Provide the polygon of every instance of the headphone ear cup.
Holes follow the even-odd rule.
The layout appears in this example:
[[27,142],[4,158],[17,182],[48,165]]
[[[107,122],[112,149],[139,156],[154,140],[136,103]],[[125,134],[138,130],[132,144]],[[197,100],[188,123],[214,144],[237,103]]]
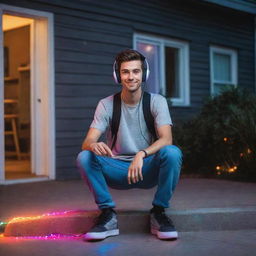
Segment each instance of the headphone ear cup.
[[147,68],[146,77],[146,82],[148,79],[150,74],[150,70],[148,69]]
[[146,57],[143,64],[143,71],[142,82],[146,82],[148,80],[150,72],[149,67],[148,60],[147,62]]
[[116,61],[115,61],[113,65],[113,76],[115,83],[119,84],[120,83],[121,83],[120,75],[119,72]]

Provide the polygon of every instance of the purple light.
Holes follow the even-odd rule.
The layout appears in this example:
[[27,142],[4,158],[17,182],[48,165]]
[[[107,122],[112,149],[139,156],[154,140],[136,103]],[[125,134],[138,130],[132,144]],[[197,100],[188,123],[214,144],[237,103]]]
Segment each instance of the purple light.
[[29,236],[13,237],[7,237],[17,240],[25,239],[42,240],[58,240],[62,239],[75,240],[80,239],[82,235],[81,234],[77,235],[73,234],[68,235],[58,234],[48,234],[50,235],[40,236]]

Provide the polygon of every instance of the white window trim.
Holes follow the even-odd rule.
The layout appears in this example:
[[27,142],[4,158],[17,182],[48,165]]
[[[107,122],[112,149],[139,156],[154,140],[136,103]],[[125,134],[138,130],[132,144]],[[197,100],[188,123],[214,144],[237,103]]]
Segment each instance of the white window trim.
[[[235,87],[237,87],[238,79],[238,62],[237,51],[229,48],[217,46],[212,46],[214,45],[210,46],[210,70],[211,90],[211,95],[214,95],[214,84],[216,83],[231,84],[229,83],[234,84]],[[213,55],[214,53],[218,53],[223,54],[230,55],[231,59],[231,81],[219,80],[214,80],[213,59]]]
[[[53,18],[53,14],[51,13],[13,6],[2,4],[0,4],[0,30],[0,59],[3,60],[3,50],[2,15],[7,14],[27,17],[37,19],[32,26],[33,37],[31,41],[35,40],[38,49],[32,49],[31,56],[31,85],[32,83],[31,92],[33,99],[31,106],[32,131],[31,138],[32,142],[31,147],[31,151],[32,171],[38,175],[45,175],[49,177],[43,178],[38,177],[29,179],[5,180],[4,152],[4,125],[3,118],[1,118],[0,123],[0,184],[11,184],[16,183],[31,182],[48,179],[55,179],[55,117],[54,62],[54,34],[53,27],[54,23]],[[3,117],[4,113],[4,86],[3,61],[0,61],[0,117]],[[46,36],[39,35],[39,32]]]
[[[160,59],[163,59],[165,47],[166,46],[174,47],[179,49],[180,58],[179,75],[180,83],[181,85],[180,90],[181,98],[167,98],[167,101],[171,101],[172,105],[175,106],[185,107],[190,106],[190,86],[189,71],[190,73],[189,66],[189,44],[183,41],[175,39],[166,39],[161,37],[135,33],[133,39],[133,46],[136,50],[136,43],[139,39],[140,42],[149,43],[151,42],[156,45],[160,46]],[[160,92],[164,95],[166,90],[165,71],[165,66],[164,61],[159,62],[160,68],[159,66],[160,74]]]

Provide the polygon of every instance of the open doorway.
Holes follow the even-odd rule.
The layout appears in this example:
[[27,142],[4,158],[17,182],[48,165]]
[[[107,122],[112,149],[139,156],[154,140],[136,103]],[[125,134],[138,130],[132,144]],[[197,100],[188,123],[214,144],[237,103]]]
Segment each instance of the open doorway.
[[53,33],[53,14],[35,10],[0,4],[0,112],[0,184],[10,184],[40,180],[55,179],[55,133],[54,88],[54,67],[53,62],[54,58]]
[[31,26],[33,22],[33,19],[4,14],[2,19],[3,24],[4,66],[4,118],[5,150],[5,176],[6,180],[13,179],[27,178],[35,176],[31,169],[31,98],[30,59]]

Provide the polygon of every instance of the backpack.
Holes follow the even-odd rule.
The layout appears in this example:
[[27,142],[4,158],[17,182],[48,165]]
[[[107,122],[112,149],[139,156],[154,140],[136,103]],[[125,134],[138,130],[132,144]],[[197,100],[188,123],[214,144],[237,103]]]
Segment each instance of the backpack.
[[[119,127],[121,115],[121,92],[120,92],[114,95],[113,107],[113,110],[111,126],[111,131],[113,140],[111,148],[112,150],[116,142],[117,136],[117,134]],[[157,137],[154,124],[154,118],[151,112],[150,107],[151,96],[149,92],[144,92],[143,95],[142,105],[143,109],[143,113],[147,128],[156,141]]]

